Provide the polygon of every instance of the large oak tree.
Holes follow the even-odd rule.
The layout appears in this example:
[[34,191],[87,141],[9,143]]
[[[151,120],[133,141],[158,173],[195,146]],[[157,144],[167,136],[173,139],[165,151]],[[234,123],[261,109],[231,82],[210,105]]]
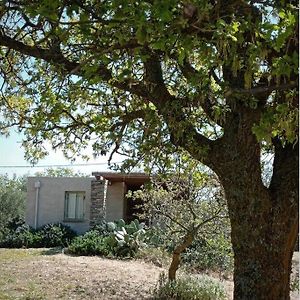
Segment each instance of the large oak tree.
[[[2,0],[0,7],[0,47],[2,132],[15,124],[23,133],[29,160],[43,156],[43,140],[51,140],[53,148],[62,147],[67,155],[78,152],[92,142],[95,155],[103,154],[112,149],[112,153],[125,153],[133,159],[141,158],[146,163],[162,159],[179,149],[184,149],[195,159],[210,167],[218,176],[225,190],[232,228],[232,240],[235,258],[234,285],[234,299],[289,299],[289,278],[293,250],[298,230],[298,54],[298,19],[296,2],[281,0],[226,0],[163,0],[109,0],[105,1],[85,0]],[[263,148],[274,152],[273,173],[269,187],[263,184],[260,157]]]

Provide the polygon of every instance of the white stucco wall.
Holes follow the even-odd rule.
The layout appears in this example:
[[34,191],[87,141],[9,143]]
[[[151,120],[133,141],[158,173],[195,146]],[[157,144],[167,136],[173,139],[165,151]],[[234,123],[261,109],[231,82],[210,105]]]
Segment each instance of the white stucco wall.
[[[83,233],[89,229],[90,204],[91,188],[91,181],[94,178],[72,177],[28,177],[27,186],[27,195],[26,218],[26,223],[33,227],[35,222],[35,209],[36,193],[35,182],[40,181],[41,185],[39,195],[38,218],[38,227],[48,223],[54,223],[61,222],[71,227],[71,228],[79,233]],[[65,192],[67,191],[85,192],[85,214],[84,221],[78,222],[64,222],[64,214]]]
[[113,221],[118,220],[122,218],[124,218],[124,203],[125,183],[123,182],[111,182],[111,183],[107,185],[106,200],[106,221]]

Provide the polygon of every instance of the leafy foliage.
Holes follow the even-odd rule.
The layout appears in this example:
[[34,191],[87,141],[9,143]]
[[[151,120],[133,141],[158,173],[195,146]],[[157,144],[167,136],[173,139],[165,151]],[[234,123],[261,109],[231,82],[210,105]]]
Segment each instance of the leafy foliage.
[[14,177],[11,179],[6,175],[1,175],[0,178],[0,230],[7,226],[9,222],[16,218],[24,217],[25,210],[26,188],[26,182],[25,178],[21,177],[21,178]]
[[210,278],[205,276],[198,278],[186,276],[180,278],[175,281],[167,281],[165,276],[161,274],[158,284],[153,293],[154,295],[154,299],[161,300],[166,300],[170,299],[179,300],[223,300],[227,299],[225,290],[223,286],[218,282]]
[[76,233],[68,226],[60,223],[54,224],[50,223],[43,226],[36,231],[36,233],[40,234],[42,237],[42,243],[43,247],[51,247],[60,246],[64,247],[68,245],[76,235]]
[[99,232],[95,230],[91,230],[83,235],[83,236],[76,237],[68,247],[67,252],[71,254],[84,255],[109,255],[110,253],[111,248],[108,242],[108,237],[105,237],[99,234]]
[[[190,177],[189,179],[181,175],[173,175],[169,179],[165,178],[162,180],[157,179],[143,189],[133,193],[133,199],[139,199],[143,201],[143,207],[144,211],[143,218],[150,219],[153,226],[146,235],[148,244],[158,246],[166,246],[173,254],[173,258],[169,270],[169,277],[175,276],[180,260],[180,255],[184,253],[185,260],[190,262],[194,259],[207,258],[207,261],[203,261],[203,267],[208,268],[223,269],[229,266],[221,263],[226,261],[231,252],[229,233],[230,233],[223,192],[218,182],[216,177],[195,172],[194,178]],[[213,245],[210,250],[208,246],[214,239],[222,237],[227,237],[222,239],[223,245],[219,244],[220,240]],[[199,247],[202,241],[208,247]],[[221,251],[222,246],[228,248]],[[193,244],[192,250],[187,250]]]
[[32,229],[27,225],[24,222],[23,224],[19,226],[14,230],[11,230],[4,228],[1,232],[0,248],[8,248],[37,247],[41,247],[41,242],[42,238],[39,234],[35,234],[33,229]]
[[75,238],[68,248],[69,253],[81,255],[108,255],[120,257],[131,257],[135,256],[137,252],[143,244],[142,240],[145,233],[143,228],[143,224],[138,222],[137,220],[133,221],[129,224],[125,224],[124,220],[121,219],[115,222],[109,222],[98,225],[84,235],[79,237]]
[[199,271],[208,270],[219,272],[225,275],[231,274],[233,267],[233,257],[232,246],[230,240],[230,238],[226,232],[226,227],[224,232],[217,232],[213,234],[207,236],[203,238],[201,236],[193,242],[191,246],[187,249],[182,258],[183,263],[188,269],[193,268]]
[[0,247],[5,248],[19,248],[24,247],[28,248],[49,247],[54,247],[58,246],[63,247],[67,246],[70,242],[77,234],[68,226],[59,223],[57,224],[47,224],[40,228],[36,230],[29,227],[22,219],[16,219],[9,223],[7,227],[2,230],[0,236]]
[[[113,147],[112,153],[120,152],[129,155],[124,167],[128,167],[141,158],[148,167],[162,160],[168,165],[172,159],[165,153],[175,153],[179,144],[198,159],[199,151],[195,149],[197,132],[208,138],[215,139],[221,136],[226,122],[243,106],[261,112],[261,120],[253,120],[253,130],[259,139],[272,143],[271,138],[279,136],[282,141],[295,142],[297,134],[297,107],[295,103],[297,91],[298,54],[297,47],[297,9],[291,2],[287,5],[271,1],[266,6],[255,2],[239,4],[233,1],[224,6],[213,5],[212,1],[195,1],[191,3],[174,0],[164,3],[144,1],[128,1],[121,4],[116,0],[99,4],[95,1],[65,2],[55,1],[52,6],[47,3],[27,1],[17,2],[8,0],[1,3],[1,53],[3,58],[0,71],[3,79],[3,110],[2,131],[6,134],[9,127],[15,125],[25,134],[24,146],[27,150],[27,158],[34,161],[47,154],[42,141],[49,140],[55,149],[61,147],[69,157],[79,153],[91,143],[95,155],[105,154]],[[202,139],[202,157],[210,147],[206,139]]]
[[291,292],[292,291],[298,291],[299,293],[299,272],[297,272],[296,275],[295,274],[291,280],[290,285]]
[[[210,223],[203,227],[199,227],[199,233],[205,234],[211,227],[211,231],[223,229],[224,224],[228,221],[225,201],[222,189],[217,179],[214,175],[208,175],[199,173],[195,173],[193,178],[187,178],[181,175],[176,175],[161,179],[154,179],[150,185],[145,186],[143,190],[138,190],[132,194],[133,199],[142,199],[144,212],[141,217],[149,220],[153,227],[154,234],[150,238],[155,238],[155,231],[164,231],[166,236],[174,232],[174,242],[181,238],[180,236],[186,232],[192,230],[203,223]],[[159,234],[156,237],[163,236]]]

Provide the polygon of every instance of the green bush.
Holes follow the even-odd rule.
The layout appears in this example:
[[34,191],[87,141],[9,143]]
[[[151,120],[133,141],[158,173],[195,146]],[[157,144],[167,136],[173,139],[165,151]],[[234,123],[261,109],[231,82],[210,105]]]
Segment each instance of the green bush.
[[116,226],[115,222],[108,222],[102,221],[101,223],[94,226],[89,230],[92,231],[97,231],[100,235],[105,236],[109,235],[109,234],[115,230]]
[[143,239],[145,232],[143,228],[143,224],[136,220],[126,225],[123,219],[113,222],[103,223],[94,227],[84,235],[73,240],[68,249],[69,253],[81,255],[110,255],[118,257],[131,257],[135,256],[138,250],[143,244]]
[[293,271],[290,276],[291,276],[290,281],[290,290],[295,292],[299,292],[299,269],[297,269]]
[[33,234],[33,230],[27,225],[26,225],[24,220],[18,217],[11,220],[7,223],[5,228],[2,229],[1,234],[0,246],[2,247],[11,248],[17,248],[26,247],[30,244],[31,245],[34,239]]
[[48,224],[36,230],[33,229],[27,225],[21,220],[14,220],[9,223],[7,227],[2,230],[0,236],[0,247],[4,248],[19,248],[23,247],[27,248],[50,247],[63,246],[67,246],[70,242],[77,234],[68,226],[61,224]]
[[[210,270],[224,272],[231,272],[233,268],[233,256],[232,247],[229,234],[220,232],[216,234],[207,234],[204,236],[200,236],[196,237],[191,246],[185,250],[182,255],[182,263],[188,268],[192,268],[198,270]],[[169,236],[167,231],[156,227],[152,227],[146,231],[145,241],[149,247],[160,248],[165,248],[171,255],[176,245],[176,243]]]
[[109,244],[108,238],[109,237],[101,236],[98,231],[94,230],[88,231],[85,235],[77,237],[71,242],[68,248],[68,253],[80,255],[108,255],[112,252],[111,251]]
[[14,231],[19,227],[25,224],[25,223],[24,219],[19,217],[16,217],[8,221],[5,227],[5,228],[9,230]]
[[199,270],[211,270],[225,272],[231,272],[233,268],[233,255],[231,243],[229,238],[225,236],[220,233],[220,234],[213,236],[208,239],[203,239],[199,238],[195,240],[191,246],[186,251],[183,255],[182,259],[183,263],[189,266]]
[[64,247],[68,245],[71,241],[72,239],[76,237],[76,233],[68,226],[60,223],[54,224],[50,223],[45,225],[37,230],[36,234],[38,234],[42,236],[42,243],[43,247],[53,247],[60,246]]
[[168,299],[177,300],[223,300],[227,298],[225,290],[223,286],[218,282],[208,277],[204,276],[200,278],[190,277],[187,276],[179,278],[175,281],[167,281],[166,277],[163,273],[160,277],[158,284],[154,290],[153,295],[153,300],[170,300]]

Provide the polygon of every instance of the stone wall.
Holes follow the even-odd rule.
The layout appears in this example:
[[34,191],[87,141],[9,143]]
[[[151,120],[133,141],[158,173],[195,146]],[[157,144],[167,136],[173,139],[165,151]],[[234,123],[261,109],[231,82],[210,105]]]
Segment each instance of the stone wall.
[[96,180],[96,179],[91,181],[91,197],[90,218],[90,225],[91,227],[97,224],[101,223],[101,221],[105,219],[105,192],[104,194],[105,188],[105,181],[101,180]]

